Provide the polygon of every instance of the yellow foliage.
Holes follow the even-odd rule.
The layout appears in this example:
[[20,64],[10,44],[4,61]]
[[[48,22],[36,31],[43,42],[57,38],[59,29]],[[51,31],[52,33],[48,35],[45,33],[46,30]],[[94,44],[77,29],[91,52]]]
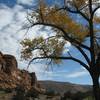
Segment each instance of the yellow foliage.
[[[66,33],[71,34],[71,35],[77,37],[75,38],[82,41],[88,34],[86,27],[81,24],[78,23],[70,17],[70,16],[66,11],[62,11],[61,9],[61,11],[57,11],[58,8],[56,7],[48,7],[45,3],[41,3],[39,9],[39,22],[42,22],[52,24],[60,27],[66,31]],[[75,0],[76,4],[79,5],[79,2],[81,6],[85,1],[84,0],[80,0],[83,2],[80,3],[79,0]]]
[[88,0],[73,0],[72,3],[73,1],[73,5],[79,8],[85,5]]
[[96,24],[100,24],[100,17],[95,16],[93,20]]

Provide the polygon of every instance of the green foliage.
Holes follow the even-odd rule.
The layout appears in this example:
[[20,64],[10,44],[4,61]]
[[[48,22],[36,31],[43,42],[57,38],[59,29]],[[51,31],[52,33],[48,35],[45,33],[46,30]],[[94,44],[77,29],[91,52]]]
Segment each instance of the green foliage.
[[[36,53],[38,53],[38,56],[44,57],[49,56],[56,56],[60,55],[58,56],[62,55],[62,53],[64,49],[65,41],[63,39],[59,39],[55,37],[53,37],[45,39],[42,37],[38,37],[31,40],[29,39],[24,39],[21,43],[22,47],[23,45],[22,53],[21,51],[22,56],[20,56],[26,60],[30,58],[32,58],[32,57],[34,54],[34,52],[31,52],[36,50],[40,51]],[[62,60],[54,60],[54,63],[58,63]]]

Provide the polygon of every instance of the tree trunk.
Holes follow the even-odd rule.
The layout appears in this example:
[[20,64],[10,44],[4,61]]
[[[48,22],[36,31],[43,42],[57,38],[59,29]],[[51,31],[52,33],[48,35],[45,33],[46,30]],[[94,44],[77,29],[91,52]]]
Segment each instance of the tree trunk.
[[97,76],[93,77],[92,76],[93,84],[93,91],[95,99],[96,100],[100,100],[100,86],[99,81],[99,77],[95,77]]

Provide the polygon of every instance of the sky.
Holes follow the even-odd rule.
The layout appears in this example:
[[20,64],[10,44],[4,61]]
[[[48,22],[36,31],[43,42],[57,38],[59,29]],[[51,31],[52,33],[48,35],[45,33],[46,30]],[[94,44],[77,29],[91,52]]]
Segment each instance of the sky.
[[[18,67],[21,69],[26,69],[28,62],[26,61],[22,61],[20,57],[21,47],[20,43],[23,38],[28,37],[37,37],[39,33],[40,34],[45,37],[46,37],[47,32],[49,34],[53,34],[49,27],[45,28],[45,30],[40,30],[40,27],[35,27],[31,28],[28,32],[26,30],[22,30],[22,26],[28,23],[27,18],[26,20],[27,14],[27,12],[30,12],[32,8],[36,7],[37,5],[37,0],[0,0],[0,51],[4,52],[2,53],[10,54],[14,55],[17,59],[18,63]],[[46,65],[45,64],[37,63],[31,64],[31,65],[28,70],[31,72],[36,72],[36,73],[38,80],[51,80],[56,81],[69,82],[79,84],[92,84],[92,82],[88,72],[80,65],[74,62],[70,61],[63,61],[60,65],[56,66],[53,66],[53,71],[51,67],[49,67],[49,70],[45,70]],[[73,50],[73,47],[69,44],[67,44],[68,49],[69,49],[74,56],[78,57],[83,60],[84,60],[78,52],[79,51]],[[61,0],[55,0],[55,4],[57,2],[59,5],[61,2]],[[48,0],[48,2],[50,5],[52,1],[53,3],[53,0]],[[100,15],[100,12],[98,12],[99,13]]]

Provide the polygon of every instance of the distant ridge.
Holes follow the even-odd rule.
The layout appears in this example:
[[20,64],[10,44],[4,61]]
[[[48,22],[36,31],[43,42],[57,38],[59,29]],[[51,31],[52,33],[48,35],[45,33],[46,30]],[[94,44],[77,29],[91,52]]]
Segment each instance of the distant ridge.
[[61,94],[66,93],[64,92],[70,91],[72,93],[80,92],[84,92],[91,91],[92,88],[91,85],[85,85],[75,84],[67,82],[61,82],[53,81],[49,81],[45,80],[47,81],[39,81],[39,82],[41,86],[42,87],[48,90],[51,89],[49,90],[53,90]]

